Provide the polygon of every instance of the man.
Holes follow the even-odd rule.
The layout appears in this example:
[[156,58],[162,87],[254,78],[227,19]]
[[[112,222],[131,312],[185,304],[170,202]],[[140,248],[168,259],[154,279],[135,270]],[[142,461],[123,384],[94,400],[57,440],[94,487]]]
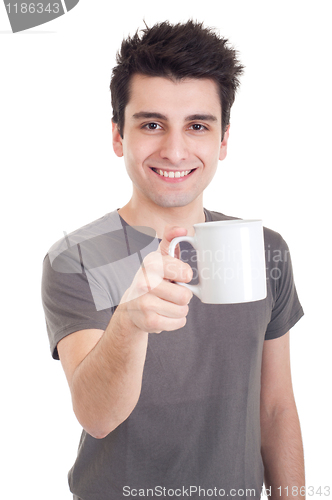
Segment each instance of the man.
[[[51,249],[44,261],[43,300],[53,357],[61,360],[70,387],[75,414],[84,429],[76,462],[69,474],[69,483],[75,499],[99,500],[154,496],[259,498],[263,481],[272,498],[304,498],[304,464],[300,429],[292,388],[289,357],[289,330],[303,314],[296,292],[287,245],[278,233],[264,229],[268,290],[266,299],[251,303],[219,305],[201,303],[190,291],[174,282],[189,282],[196,268],[191,247],[181,243],[177,256],[186,249],[187,261],[168,256],[169,243],[176,236],[192,234],[194,223],[234,218],[203,208],[203,192],[214,176],[219,161],[226,157],[231,107],[243,68],[227,42],[201,24],[190,22],[173,26],[166,22],[146,29],[123,42],[112,77],[113,145],[116,156],[123,157],[133,185],[132,197],[125,206],[71,234]],[[156,239],[148,228],[155,230]]]

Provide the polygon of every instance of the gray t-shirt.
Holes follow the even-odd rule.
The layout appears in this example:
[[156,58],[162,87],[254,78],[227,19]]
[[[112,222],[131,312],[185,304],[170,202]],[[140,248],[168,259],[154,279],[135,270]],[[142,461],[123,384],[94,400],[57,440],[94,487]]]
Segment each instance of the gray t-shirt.
[[[177,331],[149,334],[141,394],[137,405],[129,417],[105,438],[98,441],[83,430],[76,461],[69,473],[70,490],[81,500],[115,500],[145,496],[165,498],[172,496],[179,498],[224,497],[259,499],[263,482],[263,466],[260,448],[260,381],[263,341],[283,336],[303,315],[294,284],[289,250],[281,235],[264,227],[267,286],[267,299],[251,303],[218,305],[201,303],[195,295],[191,300],[186,326]],[[129,227],[115,211],[73,233],[52,247],[44,260],[42,295],[52,356],[58,360],[57,344],[63,337],[79,330],[92,328],[105,329],[124,292],[129,286],[145,255],[157,249],[159,242],[150,229]],[[195,252],[187,242],[180,244],[182,259],[192,265],[195,274]],[[235,219],[222,214],[205,210],[206,221]]]

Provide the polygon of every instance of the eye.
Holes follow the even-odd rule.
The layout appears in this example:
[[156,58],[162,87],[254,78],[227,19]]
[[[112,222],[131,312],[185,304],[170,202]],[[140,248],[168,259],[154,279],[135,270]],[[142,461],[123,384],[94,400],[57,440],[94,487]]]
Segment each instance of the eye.
[[143,129],[152,130],[157,130],[159,126],[160,127],[157,123],[153,122],[149,122],[149,123],[143,125],[142,127]]
[[201,124],[197,123],[193,124],[189,127],[191,128],[195,131],[201,132],[200,131],[208,130],[207,127]]

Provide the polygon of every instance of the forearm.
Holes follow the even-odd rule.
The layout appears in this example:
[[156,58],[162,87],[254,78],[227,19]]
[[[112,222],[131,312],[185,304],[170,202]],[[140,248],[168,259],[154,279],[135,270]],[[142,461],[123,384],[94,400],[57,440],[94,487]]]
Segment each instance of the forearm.
[[148,334],[138,329],[127,319],[123,306],[118,306],[106,330],[94,349],[87,355],[76,369],[72,379],[71,390],[74,411],[80,423],[88,433],[97,438],[104,437],[128,417],[136,405],[139,398],[148,340]]
[[266,490],[271,492],[270,496],[271,500],[290,500],[305,499],[305,478],[303,448],[299,421],[295,403],[282,410],[276,412],[269,415],[262,410],[261,415],[262,455],[264,466],[265,486]]

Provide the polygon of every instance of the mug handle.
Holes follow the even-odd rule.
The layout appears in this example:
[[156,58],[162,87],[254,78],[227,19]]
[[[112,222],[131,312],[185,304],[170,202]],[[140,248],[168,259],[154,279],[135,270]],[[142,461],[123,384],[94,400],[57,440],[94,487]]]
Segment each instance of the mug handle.
[[[195,237],[187,236],[183,236],[181,237],[177,237],[172,240],[169,246],[168,254],[173,257],[175,257],[175,249],[177,244],[182,241],[186,241],[189,242],[195,249],[195,241],[196,243]],[[199,285],[191,285],[186,283],[180,282],[174,282],[189,289],[194,294],[201,300],[201,290]]]

